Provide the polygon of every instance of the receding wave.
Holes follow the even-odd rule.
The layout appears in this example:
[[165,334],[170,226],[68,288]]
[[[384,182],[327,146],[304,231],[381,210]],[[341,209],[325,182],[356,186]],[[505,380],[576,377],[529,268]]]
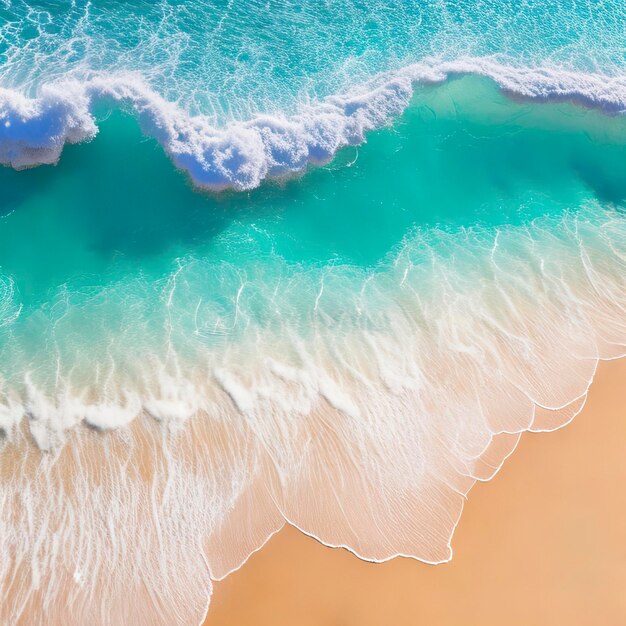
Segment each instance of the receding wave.
[[626,78],[546,67],[528,68],[503,65],[486,58],[468,58],[445,62],[433,61],[411,65],[398,71],[386,73],[342,95],[335,95],[303,107],[296,115],[260,115],[250,120],[233,122],[222,127],[213,126],[208,116],[188,114],[183,108],[162,98],[142,80],[140,74],[99,74],[81,81],[67,79],[41,86],[38,97],[30,98],[12,90],[0,89],[0,163],[18,168],[57,162],[66,143],[76,143],[92,139],[98,131],[93,109],[103,101],[130,107],[137,116],[145,132],[157,139],[177,167],[186,172],[197,187],[218,191],[228,188],[243,190],[255,188],[266,178],[281,178],[303,172],[308,166],[328,162],[341,147],[363,143],[367,132],[389,123],[409,106],[415,83],[437,83],[455,75],[474,74],[489,77],[509,93],[536,99],[567,99],[615,113],[626,111]]
[[[616,358],[626,353],[626,226],[620,213],[592,202],[575,211],[509,227],[414,231],[378,268],[368,270],[349,265],[306,267],[275,258],[272,272],[260,265],[246,271],[196,258],[181,259],[167,280],[154,283],[141,277],[69,300],[60,292],[58,304],[31,314],[32,324],[51,328],[48,369],[39,361],[19,367],[22,374],[4,382],[1,422],[5,436],[0,463],[2,477],[0,517],[2,616],[4,622],[186,624],[201,621],[211,581],[228,575],[287,521],[332,546],[345,546],[363,558],[381,562],[401,553],[433,564],[451,559],[450,540],[468,492],[476,480],[489,480],[514,449],[523,431],[556,429],[571,420],[582,407],[599,359]],[[3,289],[3,316],[16,316],[15,292],[8,283]],[[116,336],[100,337],[102,319],[115,320]],[[55,323],[41,321],[54,310]],[[196,296],[213,290],[208,302]]]

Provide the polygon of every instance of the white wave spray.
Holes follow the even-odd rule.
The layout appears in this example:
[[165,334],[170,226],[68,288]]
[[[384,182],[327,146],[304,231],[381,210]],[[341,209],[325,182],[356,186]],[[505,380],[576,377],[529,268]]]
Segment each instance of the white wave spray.
[[189,114],[174,103],[166,101],[149,87],[138,74],[98,74],[84,80],[63,80],[42,86],[37,98],[29,98],[13,90],[0,89],[0,163],[17,168],[56,163],[65,144],[91,140],[98,132],[93,110],[99,102],[108,101],[130,107],[137,116],[145,132],[158,140],[177,167],[186,172],[197,187],[218,191],[228,188],[243,190],[255,188],[266,178],[279,178],[304,172],[308,166],[327,163],[341,147],[363,143],[367,132],[389,123],[410,104],[414,83],[437,83],[455,75],[472,74],[489,77],[509,93],[536,99],[567,99],[615,113],[626,112],[626,77],[588,74],[550,67],[524,68],[503,65],[491,59],[468,58],[445,62],[433,60],[412,65],[395,72],[383,74],[343,95],[334,95],[314,104],[304,105],[296,116],[262,115],[247,121],[234,121],[222,127],[214,127],[207,116]]

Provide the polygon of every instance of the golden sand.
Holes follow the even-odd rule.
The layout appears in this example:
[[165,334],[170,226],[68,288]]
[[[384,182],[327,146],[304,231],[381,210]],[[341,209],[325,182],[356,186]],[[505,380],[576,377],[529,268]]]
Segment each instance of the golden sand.
[[287,526],[241,568],[222,582],[216,583],[206,626],[526,626],[625,626],[626,614],[626,359],[601,364],[584,411],[569,425],[556,433],[525,434],[518,448],[492,482],[477,485],[471,493],[453,541],[454,555],[452,562],[434,567],[404,557],[382,564],[365,563],[343,549],[331,549]]

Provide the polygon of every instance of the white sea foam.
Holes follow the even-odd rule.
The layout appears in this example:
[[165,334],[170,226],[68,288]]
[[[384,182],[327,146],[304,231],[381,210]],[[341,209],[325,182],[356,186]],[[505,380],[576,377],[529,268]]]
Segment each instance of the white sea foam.
[[201,115],[192,116],[174,103],[165,100],[136,74],[95,75],[83,81],[67,80],[42,85],[37,98],[28,98],[12,90],[0,89],[0,163],[18,168],[57,162],[65,144],[91,140],[98,132],[92,109],[103,100],[130,107],[138,117],[145,132],[158,140],[177,167],[188,173],[198,187],[214,190],[229,188],[243,190],[255,188],[266,178],[279,178],[304,171],[308,166],[328,162],[341,147],[363,143],[367,132],[385,125],[402,112],[410,103],[415,83],[436,83],[454,75],[473,74],[489,77],[507,91],[526,97],[543,99],[556,98],[570,99],[619,114],[626,110],[626,75],[608,76],[547,67],[530,68],[507,66],[485,58],[468,58],[450,62],[422,62],[395,72],[380,75],[368,83],[314,104],[303,105],[298,115],[262,115],[250,120],[232,122],[223,127],[213,127],[209,118]]

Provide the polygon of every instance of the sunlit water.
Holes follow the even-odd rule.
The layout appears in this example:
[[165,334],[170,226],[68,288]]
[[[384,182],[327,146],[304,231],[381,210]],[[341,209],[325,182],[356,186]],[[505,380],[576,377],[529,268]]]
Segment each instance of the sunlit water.
[[401,7],[323,3],[74,3],[71,8],[4,2],[0,11],[0,161],[11,167],[0,169],[0,551],[1,619],[7,623],[189,624],[202,621],[213,581],[235,569],[287,520],[328,544],[345,546],[364,558],[381,561],[402,553],[434,564],[451,558],[450,539],[470,487],[496,473],[524,430],[550,430],[566,424],[582,407],[598,361],[626,352],[626,133],[623,40],[624,6],[544,1],[528,8],[502,2],[408,3]]

